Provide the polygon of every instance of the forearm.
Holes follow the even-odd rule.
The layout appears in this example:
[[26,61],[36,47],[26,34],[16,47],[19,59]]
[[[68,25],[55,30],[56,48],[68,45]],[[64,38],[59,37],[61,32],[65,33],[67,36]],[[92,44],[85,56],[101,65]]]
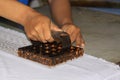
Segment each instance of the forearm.
[[18,23],[24,26],[26,22],[27,20],[28,22],[28,19],[32,16],[30,15],[35,15],[36,13],[36,12],[27,6],[24,5],[20,3],[16,0],[0,0],[0,16],[1,16],[8,19]]
[[49,0],[49,2],[50,4],[53,17],[58,24],[61,25],[68,24],[72,24],[73,23],[72,19],[71,8],[69,0]]

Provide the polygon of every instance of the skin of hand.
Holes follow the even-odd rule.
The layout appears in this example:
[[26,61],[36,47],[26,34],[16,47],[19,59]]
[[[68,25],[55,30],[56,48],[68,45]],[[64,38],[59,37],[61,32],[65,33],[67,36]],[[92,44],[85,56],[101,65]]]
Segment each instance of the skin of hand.
[[48,0],[51,7],[51,11],[53,15],[53,17],[58,25],[60,25],[63,31],[67,32],[70,36],[72,44],[74,42],[76,42],[76,46],[79,47],[80,47],[84,48],[85,44],[85,41],[84,41],[80,30],[81,29],[76,26],[74,24],[72,20],[72,10],[71,12],[72,8],[71,10],[70,0]]
[[24,27],[26,34],[30,39],[39,41],[46,42],[48,41],[49,42],[53,41],[53,39],[51,35],[51,32],[49,31],[53,30],[57,31],[61,31],[61,29],[60,29],[54,24],[53,24],[49,18],[40,13],[39,13],[31,8],[21,3],[20,3],[16,0],[0,0],[0,16],[1,16],[17,23],[21,24],[23,27],[24,25]]
[[36,41],[41,41],[45,43],[47,42],[51,42],[54,41],[54,40],[51,35],[51,31],[53,30],[54,31],[63,31],[57,27],[47,16],[42,15],[38,15],[34,17],[31,18],[33,19],[28,20],[28,21],[24,27],[26,33],[29,38]]
[[[53,41],[53,39],[51,35],[51,32],[49,31],[53,30],[57,31],[61,31],[61,29],[60,29],[54,24],[53,24],[49,18],[45,16],[40,13],[37,12],[31,8],[20,3],[16,0],[0,0],[0,16],[1,16],[15,22],[20,24],[24,26],[25,31],[27,35],[30,39],[37,40],[44,42],[48,41],[49,42]],[[62,25],[67,23],[71,23],[73,24],[73,22],[71,16],[72,16],[71,13],[71,9],[70,5],[69,0],[48,0],[51,7],[51,11],[55,20],[58,25]],[[81,29],[78,29],[75,25],[65,25],[61,28],[65,31],[70,34],[71,40],[73,42],[75,41],[77,45],[80,45],[81,46],[84,41],[81,35],[80,30]]]
[[81,33],[80,28],[79,28],[76,26],[72,24],[66,24],[62,26],[62,30],[66,32],[70,35],[71,40],[72,44],[74,41],[76,43],[76,47],[79,47],[84,48],[85,46],[85,42],[83,38]]

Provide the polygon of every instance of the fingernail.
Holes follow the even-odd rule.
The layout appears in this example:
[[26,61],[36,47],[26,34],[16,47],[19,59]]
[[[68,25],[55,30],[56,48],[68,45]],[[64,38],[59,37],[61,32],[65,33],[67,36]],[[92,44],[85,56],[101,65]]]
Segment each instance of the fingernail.
[[47,41],[43,41],[43,43],[47,43]]
[[85,48],[85,44],[81,44],[81,48]]
[[75,47],[84,48],[85,48],[85,44],[80,44],[82,45],[78,45]]

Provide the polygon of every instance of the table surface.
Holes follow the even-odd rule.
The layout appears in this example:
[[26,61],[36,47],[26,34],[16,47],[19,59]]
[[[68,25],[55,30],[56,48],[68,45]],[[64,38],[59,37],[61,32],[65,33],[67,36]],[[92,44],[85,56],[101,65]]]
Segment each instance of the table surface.
[[73,80],[75,77],[75,80],[112,80],[120,80],[120,67],[112,63],[106,61],[100,58],[98,58],[85,54],[84,55],[84,56],[77,59],[71,60],[73,61],[68,61],[65,63],[52,67],[48,67],[43,65],[39,63],[34,62],[26,59],[21,58],[17,56],[17,49],[20,47],[27,45],[31,44],[30,43],[27,39],[25,35],[22,33],[1,27],[0,28],[0,79],[3,80],[40,80]]

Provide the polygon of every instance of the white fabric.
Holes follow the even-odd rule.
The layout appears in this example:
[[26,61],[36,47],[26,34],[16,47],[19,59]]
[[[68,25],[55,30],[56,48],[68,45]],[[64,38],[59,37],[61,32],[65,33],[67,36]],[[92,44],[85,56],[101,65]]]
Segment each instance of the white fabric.
[[58,65],[54,67],[48,67],[43,65],[39,63],[34,62],[29,60],[24,59],[17,56],[17,48],[22,46],[29,45],[30,43],[26,38],[24,34],[8,29],[7,29],[0,27],[0,80],[120,80],[120,67],[112,63],[106,61],[102,59],[97,58],[86,54],[84,56],[77,59],[72,60],[62,64]]

